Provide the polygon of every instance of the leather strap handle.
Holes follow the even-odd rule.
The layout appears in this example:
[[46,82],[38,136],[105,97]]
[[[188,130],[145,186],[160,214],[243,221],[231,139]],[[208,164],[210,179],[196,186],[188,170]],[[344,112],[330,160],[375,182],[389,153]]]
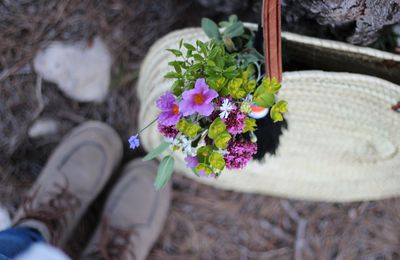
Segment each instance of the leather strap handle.
[[282,80],[282,61],[281,38],[281,0],[263,0],[262,22],[264,43],[265,67],[265,71],[270,78],[275,77],[280,83]]

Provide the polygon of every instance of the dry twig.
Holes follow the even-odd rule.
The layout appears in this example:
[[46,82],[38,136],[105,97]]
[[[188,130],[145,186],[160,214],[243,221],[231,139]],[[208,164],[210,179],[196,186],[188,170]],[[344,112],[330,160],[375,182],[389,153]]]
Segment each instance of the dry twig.
[[302,260],[303,258],[303,250],[307,249],[309,250],[306,239],[305,234],[306,232],[307,220],[303,219],[298,213],[292,205],[286,200],[282,200],[281,203],[282,208],[284,209],[291,219],[297,223],[297,229],[296,234],[295,247],[294,258],[297,260]]

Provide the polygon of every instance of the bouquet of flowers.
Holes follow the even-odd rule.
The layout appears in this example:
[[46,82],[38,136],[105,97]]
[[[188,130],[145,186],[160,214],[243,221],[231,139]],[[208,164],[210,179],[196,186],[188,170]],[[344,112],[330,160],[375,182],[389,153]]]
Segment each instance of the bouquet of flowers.
[[[164,76],[173,80],[171,88],[157,100],[156,105],[160,111],[159,116],[151,123],[157,123],[159,132],[165,137],[165,141],[147,155],[143,160],[150,160],[158,156],[171,147],[170,154],[165,156],[161,161],[155,182],[155,186],[158,190],[169,180],[173,172],[174,160],[172,153],[179,150],[185,154],[185,161],[197,176],[217,178],[225,168],[230,169],[243,169],[257,152],[257,138],[254,132],[257,128],[257,118],[265,116],[269,113],[274,122],[283,121],[282,113],[287,111],[286,107],[287,102],[282,100],[277,101],[275,96],[282,85],[274,78],[264,76],[264,56],[254,48],[255,33],[246,27],[233,15],[226,21],[217,24],[204,17],[202,21],[202,27],[209,38],[208,42],[185,43],[181,40],[177,49],[167,49],[177,58],[169,63],[173,70]],[[139,146],[138,133],[129,139],[130,146],[134,149]]]

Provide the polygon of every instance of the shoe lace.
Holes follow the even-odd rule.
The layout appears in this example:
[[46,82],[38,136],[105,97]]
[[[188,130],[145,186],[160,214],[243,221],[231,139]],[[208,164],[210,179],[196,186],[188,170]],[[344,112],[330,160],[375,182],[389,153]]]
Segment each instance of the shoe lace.
[[98,244],[94,246],[94,250],[87,255],[90,259],[97,260],[101,259],[108,260],[118,260],[122,259],[127,260],[132,260],[136,259],[133,244],[130,238],[135,232],[131,229],[122,229],[114,227],[110,225],[108,220],[105,216],[101,222],[101,229],[100,240]]
[[34,202],[38,194],[40,188],[38,187],[32,194],[27,196],[23,204],[24,215],[24,219],[35,219],[44,223],[47,227],[50,233],[50,243],[55,244],[60,238],[64,227],[66,227],[67,213],[74,213],[74,211],[80,207],[81,203],[76,195],[69,191],[69,183],[67,179],[65,179],[65,184],[54,183],[55,191],[48,193],[49,200],[34,206]]

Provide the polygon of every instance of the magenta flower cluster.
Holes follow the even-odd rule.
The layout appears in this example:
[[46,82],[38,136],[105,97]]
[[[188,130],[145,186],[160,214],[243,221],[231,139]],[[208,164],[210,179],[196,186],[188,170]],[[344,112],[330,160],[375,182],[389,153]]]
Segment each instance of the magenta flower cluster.
[[173,124],[173,126],[167,126],[162,124],[161,125],[159,121],[158,124],[158,129],[161,134],[168,138],[175,138],[177,136],[178,132],[178,131]]
[[224,123],[226,124],[227,130],[230,134],[234,135],[242,133],[245,127],[245,118],[247,117],[245,113],[241,112],[239,108],[237,108],[231,111],[226,119],[224,119]]
[[224,158],[226,162],[226,167],[229,169],[243,169],[252,158],[253,155],[257,153],[257,144],[251,142],[247,140],[241,139],[243,140],[238,140],[230,142],[229,142],[227,150],[228,152],[224,157]]

